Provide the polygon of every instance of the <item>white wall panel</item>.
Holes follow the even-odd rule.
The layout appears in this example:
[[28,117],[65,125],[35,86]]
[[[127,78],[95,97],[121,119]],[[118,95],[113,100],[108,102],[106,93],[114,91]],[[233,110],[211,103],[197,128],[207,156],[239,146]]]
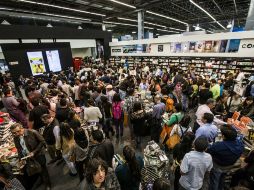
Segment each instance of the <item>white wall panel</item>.
[[84,40],[86,39],[56,39],[56,42],[70,42],[71,48],[81,48],[96,47],[96,40],[92,39]]

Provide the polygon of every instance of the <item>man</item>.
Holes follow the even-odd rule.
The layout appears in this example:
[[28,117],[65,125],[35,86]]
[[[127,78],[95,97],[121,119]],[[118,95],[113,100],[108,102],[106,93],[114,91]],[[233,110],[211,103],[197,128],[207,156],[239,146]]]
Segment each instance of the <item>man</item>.
[[208,142],[206,138],[207,137],[200,137],[195,140],[194,145],[194,151],[192,151],[186,154],[185,155],[181,163],[180,169],[181,175],[181,177],[179,181],[181,190],[198,190],[202,188],[205,174],[210,172],[213,166],[212,158],[209,154],[205,152],[208,146]]
[[223,95],[224,87],[223,81],[224,83],[223,79],[218,79],[218,81],[217,81],[220,87],[220,95],[221,97]]
[[234,78],[233,73],[229,73],[227,79],[226,78],[224,86],[225,90],[231,90],[233,88],[234,82]]
[[205,83],[205,88],[201,89],[199,93],[199,102],[202,106],[202,104],[206,104],[206,101],[211,98],[213,98],[213,94],[212,93],[209,89],[210,87],[210,83],[206,82],[208,83]]
[[110,103],[112,103],[113,97],[116,92],[113,90],[113,86],[111,85],[107,85],[106,88],[106,96],[107,96]]
[[41,121],[41,116],[44,114],[49,114],[48,108],[46,106],[42,105],[40,105],[40,99],[38,98],[34,98],[31,100],[31,104],[35,107],[30,111],[29,116],[29,128],[32,129],[38,130],[42,128],[43,128],[44,124],[42,120]]
[[215,79],[212,79],[211,82],[211,86],[210,91],[211,91],[213,95],[213,99],[216,100],[220,95],[220,88],[219,84],[217,84]]
[[[215,100],[211,99],[208,99],[206,103],[207,104],[201,105],[199,106],[195,115],[196,115],[197,118],[195,123],[194,124],[193,132],[195,133],[198,128],[204,124],[202,120],[202,117],[203,119],[205,113],[208,113],[213,114],[211,110],[215,107],[215,102],[216,104]],[[224,124],[226,123],[220,120],[215,117],[214,120],[215,123],[218,124]]]
[[218,131],[217,133],[218,128],[214,125],[212,124],[214,119],[214,115],[210,113],[204,113],[204,115],[202,119],[202,121],[204,124],[200,126],[197,130],[195,135],[196,137],[197,138],[201,136],[205,136],[207,139],[209,143],[214,142],[216,137],[218,136]]
[[[51,189],[51,185],[48,172],[46,165],[45,148],[45,141],[41,135],[37,131],[30,129],[24,129],[21,124],[17,123],[13,125],[12,125],[10,129],[12,134],[14,138],[15,147],[17,148],[19,159],[20,159],[27,156],[34,158],[41,166],[41,170],[40,174],[46,187],[46,190],[50,190]],[[26,164],[25,169],[25,176],[26,180],[30,180],[29,179],[27,168],[28,167]],[[29,162],[26,163],[29,164]]]
[[60,130],[59,125],[60,127],[58,120],[50,116],[50,114],[43,114],[41,117],[41,119],[45,125],[43,132],[43,136],[45,140],[47,146],[47,150],[51,158],[50,164],[51,163],[52,163],[60,158],[61,158],[61,154],[60,150],[57,150],[56,147],[60,147],[56,145],[59,144],[60,144]]
[[62,89],[67,95],[69,98],[71,96],[73,92],[71,86],[68,84],[67,83],[66,79],[63,80],[63,85],[61,87]]
[[100,130],[94,130],[93,132],[92,130],[91,142],[92,142],[90,147],[89,148],[88,154],[87,156],[88,160],[87,161],[91,160],[93,158],[98,158],[98,157],[105,161],[108,165],[110,167],[112,167],[112,161],[114,154],[114,147],[112,143],[109,139],[104,139],[103,132]]
[[159,142],[159,138],[161,130],[162,117],[161,116],[165,113],[166,109],[166,108],[165,104],[161,102],[161,98],[160,95],[156,95],[154,99],[156,105],[153,108],[152,116],[154,123],[154,124],[151,129],[151,139],[158,143]]
[[221,130],[223,141],[215,142],[212,146],[208,148],[207,152],[211,155],[213,159],[214,167],[211,173],[210,178],[210,190],[222,190],[223,188],[223,183],[224,179],[223,174],[224,173],[228,172],[231,168],[235,167],[235,164],[242,154],[244,150],[244,146],[242,140],[237,138],[237,131],[230,125],[222,125]]
[[75,84],[72,91],[73,91],[74,95],[74,101],[76,106],[80,106],[80,102],[79,91],[81,84],[80,80],[79,79],[75,79]]

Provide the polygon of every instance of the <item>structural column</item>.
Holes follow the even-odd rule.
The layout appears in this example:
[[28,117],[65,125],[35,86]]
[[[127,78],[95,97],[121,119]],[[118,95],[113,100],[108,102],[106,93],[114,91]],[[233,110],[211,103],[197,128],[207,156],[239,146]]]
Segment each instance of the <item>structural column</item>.
[[144,39],[144,11],[142,10],[138,12],[138,39]]
[[246,20],[245,30],[254,30],[254,0],[251,0],[249,10],[248,16]]

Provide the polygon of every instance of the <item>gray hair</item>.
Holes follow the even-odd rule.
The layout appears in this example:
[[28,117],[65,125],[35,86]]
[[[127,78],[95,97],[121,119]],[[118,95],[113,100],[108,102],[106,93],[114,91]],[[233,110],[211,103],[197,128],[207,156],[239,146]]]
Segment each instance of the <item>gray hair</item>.
[[215,104],[217,102],[213,99],[211,98],[207,100],[206,103],[207,105],[211,104]]

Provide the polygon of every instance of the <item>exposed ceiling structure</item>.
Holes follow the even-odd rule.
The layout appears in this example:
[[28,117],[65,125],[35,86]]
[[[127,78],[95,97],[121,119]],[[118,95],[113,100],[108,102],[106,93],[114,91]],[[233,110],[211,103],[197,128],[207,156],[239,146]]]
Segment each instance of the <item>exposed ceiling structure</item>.
[[250,4],[250,0],[0,0],[0,22],[5,20],[11,24],[47,25],[49,23],[53,26],[64,26],[97,29],[102,29],[102,23],[106,24],[106,29],[116,34],[130,34],[137,31],[137,12],[141,10],[145,10],[145,29],[161,34],[174,34],[185,31],[188,25],[190,30],[194,30],[197,25],[202,29],[206,30],[211,33],[215,31],[226,31],[228,23],[235,19],[235,26],[244,26],[245,24]]

